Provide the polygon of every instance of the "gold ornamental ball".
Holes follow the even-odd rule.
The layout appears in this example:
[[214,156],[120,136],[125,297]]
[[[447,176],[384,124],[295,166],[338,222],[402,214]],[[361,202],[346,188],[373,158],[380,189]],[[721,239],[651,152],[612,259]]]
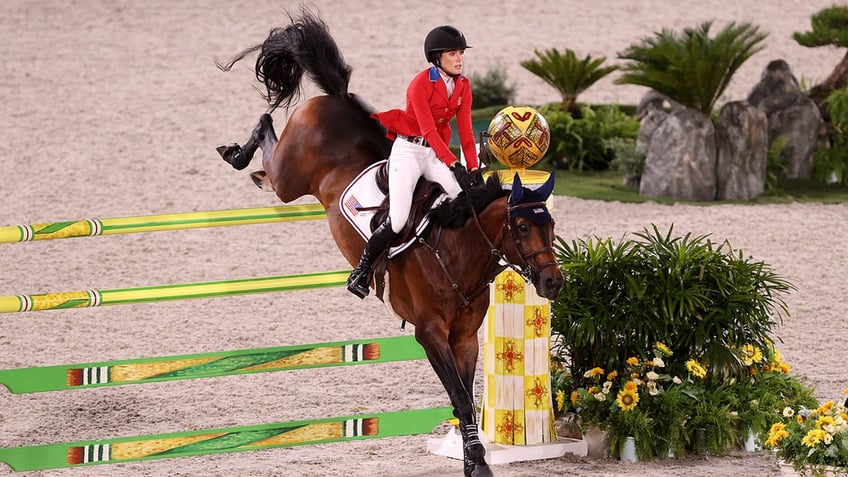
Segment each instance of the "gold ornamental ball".
[[550,143],[550,131],[546,120],[540,113],[531,107],[523,106],[508,106],[497,113],[491,121],[488,127],[489,139],[488,143],[489,149],[499,162],[513,169],[525,169],[537,163],[545,155]]

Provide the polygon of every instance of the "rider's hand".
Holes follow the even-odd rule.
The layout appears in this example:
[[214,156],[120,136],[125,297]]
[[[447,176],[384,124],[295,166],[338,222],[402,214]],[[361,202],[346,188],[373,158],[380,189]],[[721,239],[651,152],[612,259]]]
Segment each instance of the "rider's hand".
[[474,182],[473,177],[469,173],[465,167],[457,161],[450,167],[455,177],[461,188],[461,189],[465,190],[473,186]]

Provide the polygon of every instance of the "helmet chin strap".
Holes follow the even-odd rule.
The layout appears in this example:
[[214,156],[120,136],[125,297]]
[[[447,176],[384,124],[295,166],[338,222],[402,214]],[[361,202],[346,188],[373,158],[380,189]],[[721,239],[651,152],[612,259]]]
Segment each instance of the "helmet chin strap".
[[441,72],[448,76],[452,78],[456,78],[462,75],[460,74],[453,74],[444,69],[441,64],[441,60],[440,57],[434,61],[434,65],[438,67],[440,71]]

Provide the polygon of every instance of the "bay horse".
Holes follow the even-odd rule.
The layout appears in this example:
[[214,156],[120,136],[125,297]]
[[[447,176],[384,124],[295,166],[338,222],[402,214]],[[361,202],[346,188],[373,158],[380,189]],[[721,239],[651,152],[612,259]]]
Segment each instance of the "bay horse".
[[[492,174],[485,183],[469,189],[431,213],[431,224],[418,243],[386,263],[381,299],[392,313],[414,325],[415,336],[448,394],[463,438],[464,475],[477,477],[493,475],[485,460],[485,448],[479,439],[475,405],[472,393],[479,349],[478,332],[489,307],[488,287],[496,275],[509,266],[521,272],[543,298],[556,298],[564,281],[553,251],[554,225],[544,205],[553,188],[552,180],[535,191],[522,187],[517,175],[511,190],[504,189],[497,174]],[[255,71],[257,80],[265,85],[270,113],[283,104],[288,109],[299,99],[304,72],[326,94],[309,98],[292,111],[278,140],[269,114],[264,114],[243,148],[237,144],[219,147],[220,154],[238,170],[246,167],[257,148],[262,148],[265,179],[284,203],[308,194],[315,197],[325,208],[329,227],[340,252],[352,266],[358,263],[366,242],[342,215],[339,201],[343,191],[365,168],[389,156],[391,143],[381,126],[370,117],[370,107],[347,91],[352,69],[346,64],[325,22],[304,8],[299,18],[289,15],[290,25],[272,30],[264,42],[243,51],[225,64],[217,64],[225,72],[250,53],[258,52]],[[529,209],[549,217],[542,223],[527,218]]]

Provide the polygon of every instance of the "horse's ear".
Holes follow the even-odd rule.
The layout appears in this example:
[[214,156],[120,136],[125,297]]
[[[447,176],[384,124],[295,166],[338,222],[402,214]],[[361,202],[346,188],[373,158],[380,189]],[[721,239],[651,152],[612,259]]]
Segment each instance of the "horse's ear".
[[545,183],[534,191],[539,195],[542,201],[546,201],[553,191],[554,187],[555,178],[555,174],[551,173]]
[[524,192],[523,186],[518,173],[515,173],[512,184],[512,187],[509,202],[511,205],[519,204],[523,196]]

